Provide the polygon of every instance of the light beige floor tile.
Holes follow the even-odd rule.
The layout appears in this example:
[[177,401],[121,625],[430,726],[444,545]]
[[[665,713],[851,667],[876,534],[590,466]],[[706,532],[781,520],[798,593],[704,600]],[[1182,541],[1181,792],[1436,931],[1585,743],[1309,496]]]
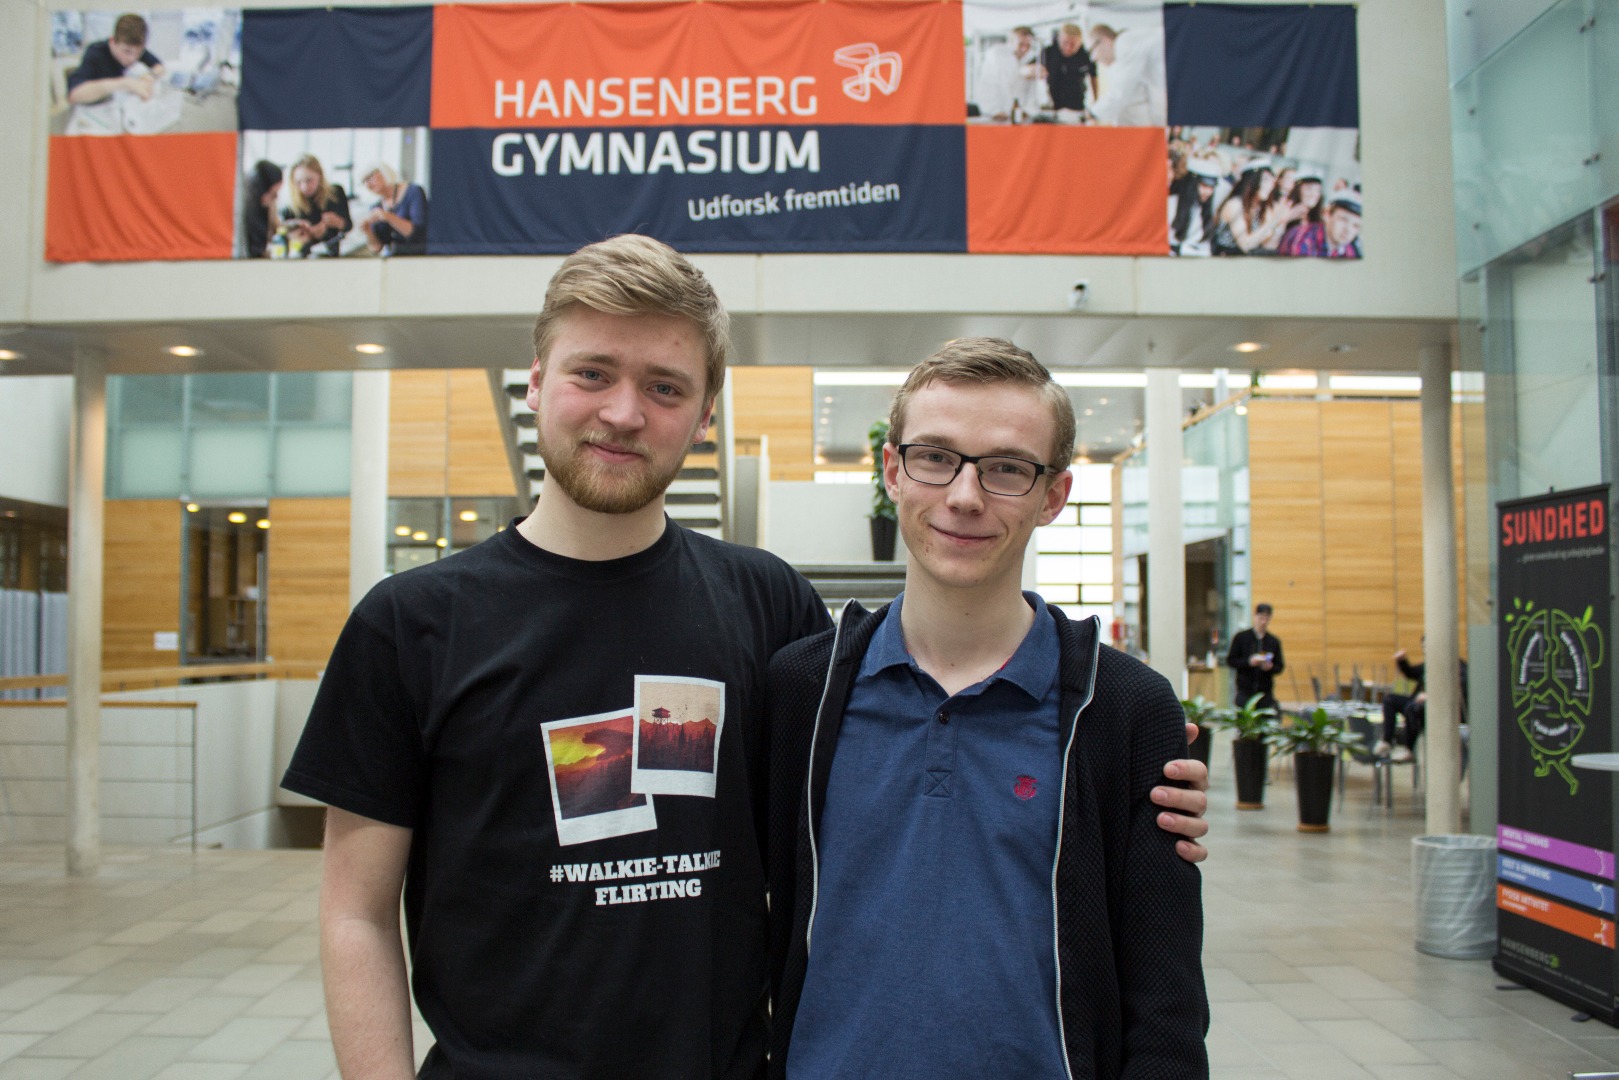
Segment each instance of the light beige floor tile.
[[1354,1019],[1363,1015],[1363,1011],[1352,1004],[1344,1001],[1317,983],[1264,983],[1254,987],[1264,998],[1270,1000],[1289,1015],[1299,1020],[1322,1019]]
[[10,1059],[26,1050],[46,1036],[35,1033],[9,1033],[0,1035],[0,1062]]
[[1467,1080],[1445,1067],[1437,1065],[1375,1065],[1367,1067],[1373,1076],[1380,1080]]
[[24,1010],[17,1012],[0,1024],[0,1031],[53,1033],[87,1016],[114,1000],[114,996],[62,993],[53,995]]
[[324,1011],[324,996],[321,984],[313,980],[292,980],[283,983],[267,993],[245,1011],[244,1016],[285,1016],[306,1019]]
[[259,911],[247,910],[228,910],[215,913],[189,928],[189,933],[206,934],[228,934],[240,930],[261,918],[263,913]]
[[1429,1056],[1373,1020],[1326,1020],[1308,1021],[1305,1025],[1359,1064],[1425,1064],[1433,1062]]
[[229,1021],[212,1036],[200,1042],[188,1052],[187,1057],[201,1060],[255,1063],[277,1045],[287,1039],[300,1024],[296,1019],[280,1017],[239,1017]]
[[1289,1080],[1372,1080],[1371,1074],[1332,1045],[1320,1040],[1267,1044],[1264,1049],[1267,1057]]
[[306,1041],[287,1041],[276,1046],[266,1054],[244,1074],[242,1080],[321,1080],[335,1070],[335,1058],[329,1044]]
[[1400,998],[1404,996],[1397,988],[1357,967],[1346,965],[1337,966],[1301,968],[1301,972],[1308,978],[1343,1000]]
[[93,1058],[103,1054],[151,1022],[154,1017],[140,1014],[96,1012],[63,1028],[54,1034],[46,1037],[29,1049],[29,1056]]
[[249,1065],[236,1063],[201,1062],[177,1062],[164,1068],[154,1076],[152,1080],[238,1080],[247,1070]]
[[85,1062],[77,1059],[49,1058],[16,1058],[0,1063],[0,1080],[63,1080],[69,1076]]
[[239,1014],[252,1003],[252,998],[207,996],[191,998],[176,1006],[145,1029],[145,1034],[160,1035],[182,1035],[201,1039],[211,1036],[230,1020]]
[[1263,1048],[1263,1044],[1271,1042],[1291,1042],[1304,1041],[1318,1037],[1307,1029],[1273,1002],[1263,1001],[1223,1003],[1212,1006],[1211,1011],[1215,1019],[1226,1025],[1243,1038]]
[[84,1065],[75,1075],[74,1080],[146,1080],[181,1057],[196,1041],[188,1037],[168,1036],[134,1035]]
[[63,992],[81,980],[76,976],[29,975],[14,980],[0,987],[0,1012],[16,1012],[30,1007],[57,993]]
[[150,945],[165,939],[186,928],[190,924],[177,920],[150,920],[141,922],[107,938],[105,943],[113,945]]
[[205,978],[184,978],[164,976],[150,980],[107,1006],[103,1011],[112,1012],[151,1012],[165,1014],[212,986],[216,980]]
[[261,996],[268,993],[297,975],[299,971],[299,964],[246,964],[221,978],[211,992],[226,995]]

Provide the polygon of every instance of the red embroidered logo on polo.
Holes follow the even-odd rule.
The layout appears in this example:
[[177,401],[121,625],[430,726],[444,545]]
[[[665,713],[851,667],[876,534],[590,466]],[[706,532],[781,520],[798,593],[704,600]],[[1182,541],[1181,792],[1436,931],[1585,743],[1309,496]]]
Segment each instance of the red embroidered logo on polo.
[[1013,792],[1020,800],[1030,800],[1037,794],[1037,783],[1034,777],[1026,775],[1022,775],[1017,778],[1013,787]]

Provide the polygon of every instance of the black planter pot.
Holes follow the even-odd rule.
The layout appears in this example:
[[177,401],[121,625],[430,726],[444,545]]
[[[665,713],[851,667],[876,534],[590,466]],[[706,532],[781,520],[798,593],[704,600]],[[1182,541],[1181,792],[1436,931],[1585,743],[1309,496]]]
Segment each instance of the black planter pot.
[[897,532],[897,521],[884,517],[874,517],[869,519],[870,525],[873,561],[894,561],[895,551]]
[[1237,795],[1236,807],[1240,810],[1250,810],[1263,809],[1263,795],[1267,764],[1268,748],[1264,740],[1256,738],[1247,739],[1239,738],[1233,741],[1233,758]]
[[1212,739],[1212,729],[1204,725],[1199,724],[1197,737],[1190,746],[1190,756],[1208,767],[1210,763],[1210,754]]
[[1294,755],[1294,767],[1298,799],[1299,831],[1310,832],[1329,832],[1330,807],[1334,781],[1335,755],[1321,752],[1301,752]]

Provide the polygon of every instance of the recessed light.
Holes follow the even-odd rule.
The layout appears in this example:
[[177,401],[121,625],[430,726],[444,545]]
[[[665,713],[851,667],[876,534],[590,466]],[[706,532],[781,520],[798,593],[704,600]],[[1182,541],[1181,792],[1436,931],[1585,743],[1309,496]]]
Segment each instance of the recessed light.
[[17,360],[22,358],[22,354],[8,349],[0,349],[0,362]]
[[461,521],[470,523],[478,520],[478,513],[474,510],[468,509],[460,512],[458,516]]
[[272,523],[266,518],[260,518],[256,523],[257,528],[264,530],[268,530]]
[[236,511],[228,514],[228,521],[234,524],[238,524],[245,523],[247,519],[246,514],[240,511]]
[[440,548],[444,548],[448,546],[448,540],[444,537],[439,537],[435,542],[436,546]]
[[355,351],[367,355],[378,355],[387,351],[383,345],[374,343],[359,343],[354,348]]
[[395,535],[402,537],[410,537],[412,529],[406,525],[401,525],[394,528]]
[[167,348],[166,351],[173,356],[187,358],[194,357],[202,355],[202,350],[193,346],[185,345],[175,345]]
[[1246,405],[1239,405],[1235,407],[1235,413],[1240,416],[1244,416],[1248,414],[1248,409]]
[[200,511],[200,508],[199,504],[193,502],[186,505],[186,511],[189,513],[196,513]]
[[1245,354],[1258,352],[1266,347],[1263,343],[1252,341],[1242,341],[1231,346],[1231,351]]
[[415,541],[420,542],[425,542],[428,538],[428,534],[424,531],[417,531],[411,534],[411,538]]

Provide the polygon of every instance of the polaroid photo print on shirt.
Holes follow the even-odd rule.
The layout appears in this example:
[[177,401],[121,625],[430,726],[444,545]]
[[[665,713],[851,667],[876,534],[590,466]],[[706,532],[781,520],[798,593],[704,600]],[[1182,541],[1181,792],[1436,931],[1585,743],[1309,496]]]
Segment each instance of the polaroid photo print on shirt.
[[650,795],[632,790],[631,782],[634,732],[634,714],[623,710],[541,723],[559,844],[569,845],[657,829],[655,810]]
[[685,676],[635,676],[635,728],[633,766],[630,783],[632,790],[650,794],[714,796],[719,746],[724,724],[725,685],[719,682]]

